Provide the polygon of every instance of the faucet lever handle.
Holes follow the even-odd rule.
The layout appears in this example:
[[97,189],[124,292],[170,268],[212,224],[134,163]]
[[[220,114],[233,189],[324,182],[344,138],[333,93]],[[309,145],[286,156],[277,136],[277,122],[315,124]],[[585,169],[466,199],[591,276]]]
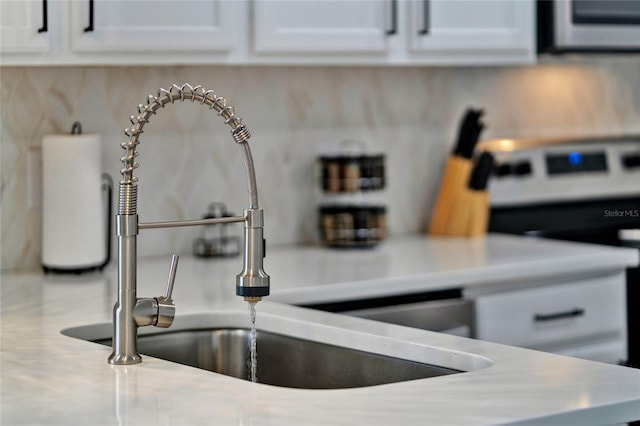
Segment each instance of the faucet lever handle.
[[174,254],[172,257],[168,280],[165,295],[155,298],[157,303],[157,320],[155,326],[162,328],[169,328],[173,322],[175,315],[175,305],[172,296],[179,256]]
[[171,299],[176,276],[177,268],[179,257],[178,255],[172,255],[171,266],[170,264],[169,275],[167,285],[164,297],[166,299]]

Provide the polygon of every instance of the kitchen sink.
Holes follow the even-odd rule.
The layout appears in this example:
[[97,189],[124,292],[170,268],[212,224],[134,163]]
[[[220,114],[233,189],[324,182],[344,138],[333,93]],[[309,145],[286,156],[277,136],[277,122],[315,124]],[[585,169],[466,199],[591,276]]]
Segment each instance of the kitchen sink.
[[[258,372],[259,383],[296,388],[345,388],[366,386],[461,373],[457,370],[394,358],[267,332],[259,330],[257,334]],[[225,328],[170,332],[139,337],[138,348],[142,354],[243,379],[248,378],[250,373],[249,330]],[[111,346],[111,339],[103,339],[95,342]]]
[[[312,323],[307,323],[306,335],[285,334],[259,328],[257,332],[257,352],[258,356],[257,377],[259,383],[293,388],[324,389],[353,388],[457,374],[490,365],[490,361],[470,354],[460,354],[450,357],[452,362],[460,364],[461,355],[467,355],[471,357],[466,364],[457,365],[437,365],[425,359],[409,359],[382,353],[334,344],[305,337],[314,333],[313,327],[323,327]],[[250,379],[249,329],[230,325],[228,312],[223,319],[216,319],[207,314],[183,316],[182,324],[174,324],[175,329],[159,332],[143,333],[141,328],[138,339],[138,349],[141,354],[242,379]],[[64,329],[61,334],[111,346],[111,323]],[[410,352],[416,352],[416,345],[410,342],[394,342],[395,351],[404,344]],[[246,325],[249,318],[244,314],[231,323]],[[389,343],[384,336],[374,336],[385,347]],[[341,334],[350,331],[334,329],[333,333]],[[424,355],[435,349],[427,346]],[[371,340],[372,336],[366,334],[367,340]],[[277,317],[271,317],[270,324]],[[439,357],[441,361],[448,357]]]

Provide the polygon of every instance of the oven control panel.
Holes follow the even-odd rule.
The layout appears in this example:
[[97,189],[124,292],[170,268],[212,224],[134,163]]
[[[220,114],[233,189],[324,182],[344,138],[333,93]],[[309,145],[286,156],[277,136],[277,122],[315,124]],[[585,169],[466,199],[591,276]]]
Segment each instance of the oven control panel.
[[640,196],[640,136],[622,138],[581,140],[571,141],[528,141],[508,140],[490,141],[480,145],[480,149],[486,149],[494,154],[496,166],[489,183],[491,205],[495,207],[608,198]]
[[630,153],[623,155],[621,159],[622,159],[622,164],[624,168],[629,169],[640,169],[640,152],[630,152]]
[[575,173],[604,172],[608,171],[606,151],[591,152],[569,151],[571,152],[545,154],[545,161],[547,175],[553,175]]

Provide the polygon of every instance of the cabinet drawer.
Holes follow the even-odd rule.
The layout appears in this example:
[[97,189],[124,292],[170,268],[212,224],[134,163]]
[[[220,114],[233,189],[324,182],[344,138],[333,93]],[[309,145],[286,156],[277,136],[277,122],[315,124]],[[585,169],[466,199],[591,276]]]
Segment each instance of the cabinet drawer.
[[617,340],[606,342],[602,342],[576,347],[568,348],[564,348],[553,351],[555,353],[568,356],[613,364],[617,364],[627,359],[627,345],[623,339],[617,339]]
[[479,339],[519,346],[540,349],[566,343],[573,343],[593,337],[612,336],[624,336],[626,332],[626,313],[624,273],[602,277],[586,279],[579,281],[481,296],[476,301],[476,332]]

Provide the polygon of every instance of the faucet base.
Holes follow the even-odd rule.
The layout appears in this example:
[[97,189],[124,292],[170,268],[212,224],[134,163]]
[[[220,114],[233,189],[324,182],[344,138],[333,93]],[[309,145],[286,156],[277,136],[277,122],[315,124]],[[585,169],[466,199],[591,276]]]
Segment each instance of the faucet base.
[[108,363],[112,365],[130,365],[139,363],[143,360],[139,354],[129,355],[120,354],[112,353],[108,359]]

